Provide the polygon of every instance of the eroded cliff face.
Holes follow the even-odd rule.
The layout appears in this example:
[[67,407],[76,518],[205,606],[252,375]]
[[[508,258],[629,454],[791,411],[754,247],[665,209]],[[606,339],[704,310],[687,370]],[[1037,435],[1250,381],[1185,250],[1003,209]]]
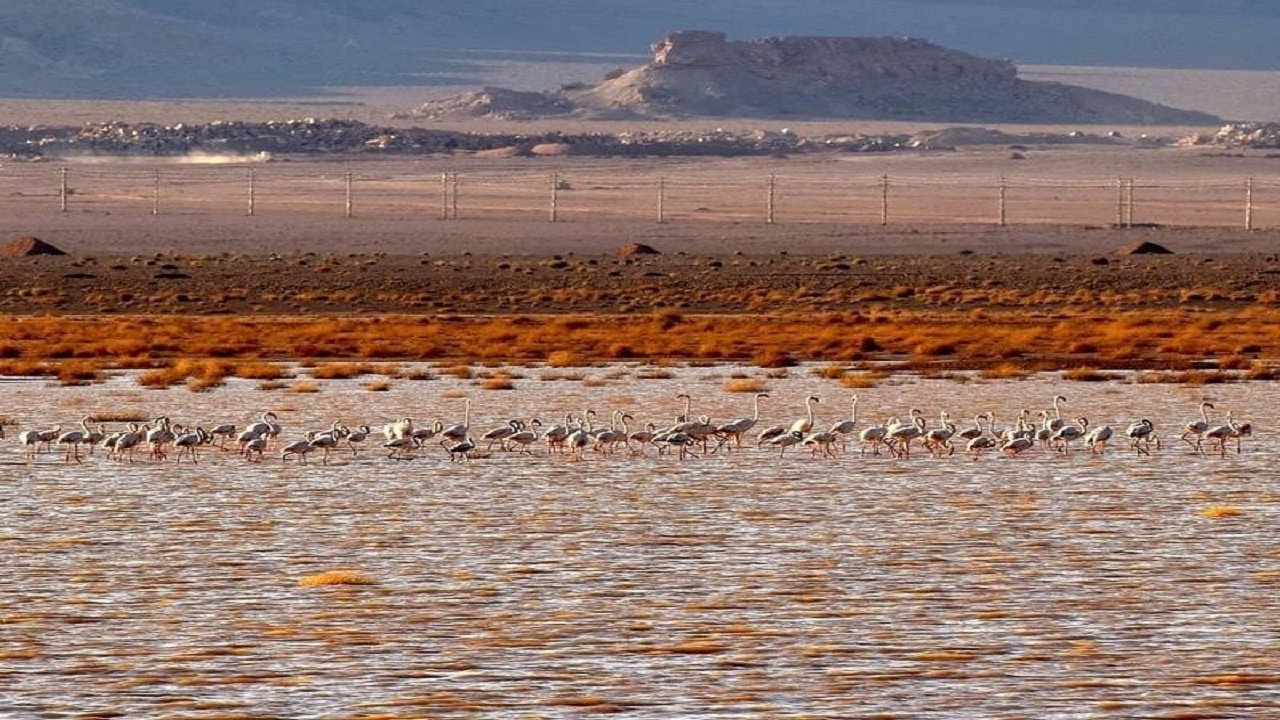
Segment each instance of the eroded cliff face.
[[774,37],[744,41],[729,41],[724,33],[705,31],[682,31],[671,34],[653,46],[653,68],[712,67],[741,69],[764,75],[783,73],[820,76],[850,82],[952,82],[976,85],[995,85],[1012,83],[1017,77],[1016,67],[1008,60],[991,60],[948,49],[920,39],[865,37]]
[[[791,119],[824,118],[945,122],[1094,123],[1216,125],[1219,119],[1203,113],[1175,109],[1121,95],[1061,84],[1021,80],[1012,61],[979,57],[918,39],[863,37],[775,37],[733,42],[720,32],[692,30],[671,33],[653,46],[653,59],[645,65],[612,75],[600,83],[546,94],[556,102],[541,104],[584,117],[742,117]],[[423,115],[442,116],[445,102],[423,107]],[[529,112],[508,110],[504,117],[526,117],[545,112],[531,107]]]

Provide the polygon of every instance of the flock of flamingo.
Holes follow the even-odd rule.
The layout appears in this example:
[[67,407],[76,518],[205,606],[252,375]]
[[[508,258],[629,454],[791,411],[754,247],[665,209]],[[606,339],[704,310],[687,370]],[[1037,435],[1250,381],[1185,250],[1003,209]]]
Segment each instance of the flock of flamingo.
[[[740,451],[751,444],[782,459],[789,449],[833,460],[856,446],[858,453],[908,459],[917,444],[935,458],[962,452],[976,460],[987,452],[1014,458],[1033,451],[1068,453],[1079,447],[1101,456],[1112,442],[1127,442],[1129,450],[1143,456],[1162,446],[1154,424],[1145,418],[1119,429],[1106,425],[1091,426],[1087,416],[1065,421],[1060,410],[1067,399],[1059,394],[1035,421],[1031,412],[1023,409],[1006,428],[998,425],[992,412],[977,414],[969,427],[958,427],[944,410],[932,428],[919,408],[879,424],[858,425],[858,395],[852,395],[850,415],[822,430],[816,423],[814,406],[820,402],[816,395],[805,398],[805,414],[791,423],[760,428],[760,402],[768,393],[755,394],[752,416],[717,424],[705,415],[694,418],[688,393],[675,396],[684,401],[683,412],[668,424],[648,423],[641,429],[632,430],[633,415],[615,409],[608,425],[598,425],[595,410],[565,417],[563,422],[546,426],[538,419],[512,419],[479,433],[470,426],[470,400],[464,400],[463,421],[448,427],[440,420],[424,425],[405,417],[387,423],[376,433],[368,424],[352,427],[337,420],[327,428],[304,431],[293,441],[284,441],[284,427],[271,411],[243,428],[229,423],[209,427],[176,423],[163,416],[110,433],[87,416],[68,432],[59,427],[23,430],[17,437],[30,463],[42,452],[62,451],[65,463],[81,462],[99,448],[109,460],[133,463],[142,452],[148,460],[198,463],[205,451],[233,452],[248,462],[263,462],[269,455],[285,462],[307,463],[313,457],[325,465],[336,452],[357,456],[362,448],[377,446],[390,460],[412,460],[437,445],[451,461],[461,462],[502,452],[559,455],[581,462],[590,454],[609,455],[622,452],[636,455],[672,453],[683,460],[715,453]],[[1223,424],[1210,423],[1208,412],[1215,407],[1206,401],[1199,406],[1199,417],[1179,425],[1179,438],[1193,453],[1226,456],[1230,447],[1241,453],[1242,439],[1252,434],[1252,423],[1238,423],[1228,410]]]

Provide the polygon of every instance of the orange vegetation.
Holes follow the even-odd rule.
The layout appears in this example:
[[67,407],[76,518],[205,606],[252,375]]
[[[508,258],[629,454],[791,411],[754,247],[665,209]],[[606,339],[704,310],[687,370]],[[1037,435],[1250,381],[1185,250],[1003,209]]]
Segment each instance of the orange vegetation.
[[304,587],[328,585],[370,585],[375,584],[374,580],[365,574],[351,570],[332,570],[316,574],[305,576],[300,579],[298,584]]
[[185,382],[209,387],[230,376],[276,380],[285,373],[266,370],[266,361],[327,359],[310,373],[316,378],[349,377],[378,371],[371,359],[458,363],[452,374],[471,373],[465,363],[504,362],[544,362],[556,368],[622,359],[750,362],[775,369],[800,361],[852,364],[882,360],[908,368],[986,369],[991,377],[1016,377],[1020,371],[1076,369],[1068,379],[1092,379],[1092,371],[1123,368],[1186,372],[1204,358],[1218,358],[1260,380],[1276,374],[1268,362],[1280,354],[1280,310],[1257,307],[1238,311],[1185,313],[1181,311],[1088,317],[988,313],[979,324],[967,313],[887,311],[874,317],[855,313],[700,316],[683,316],[674,325],[668,316],[437,316],[331,317],[53,316],[0,318],[5,351],[0,357],[0,374],[55,374],[70,382],[90,380],[100,368],[143,368],[143,385],[159,387]]

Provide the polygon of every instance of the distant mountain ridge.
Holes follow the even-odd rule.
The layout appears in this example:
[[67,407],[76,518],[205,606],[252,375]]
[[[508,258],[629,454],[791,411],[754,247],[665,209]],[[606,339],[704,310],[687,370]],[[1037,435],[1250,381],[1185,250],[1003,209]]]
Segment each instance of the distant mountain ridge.
[[6,0],[0,4],[0,95],[27,97],[191,97],[308,94],[318,87],[345,85],[413,85],[467,77],[468,65],[455,59],[461,50],[641,53],[653,39],[679,27],[709,27],[739,37],[802,35],[913,36],[988,57],[1009,57],[1021,64],[1049,64],[1272,69],[1280,66],[1280,3],[1246,0],[1197,1],[1181,0],[1073,0],[756,0],[650,0],[644,4],[606,0],[540,0],[537,6],[500,0],[228,0]]
[[598,84],[573,83],[553,92],[531,93],[491,88],[429,102],[418,109],[419,116],[435,119],[466,117],[525,119],[571,115],[584,118],[737,117],[800,119],[906,120],[930,122],[1003,123],[1221,124],[1216,116],[1168,107],[1126,96],[1060,83],[1030,81],[1019,78],[1016,66],[1008,60],[984,58],[917,39],[870,37],[808,36],[731,40],[722,32],[692,30],[671,33],[654,45],[651,62],[629,70],[611,72]]

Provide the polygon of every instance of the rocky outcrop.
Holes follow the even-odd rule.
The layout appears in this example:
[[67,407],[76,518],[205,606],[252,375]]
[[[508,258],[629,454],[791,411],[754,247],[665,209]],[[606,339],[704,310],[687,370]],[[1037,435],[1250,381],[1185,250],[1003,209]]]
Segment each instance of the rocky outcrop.
[[66,252],[33,236],[16,238],[0,246],[0,257],[9,257],[56,256],[66,255]]
[[428,119],[470,117],[485,117],[510,120],[519,120],[566,115],[574,110],[573,104],[563,97],[551,93],[518,91],[497,87],[484,87],[479,90],[458,95],[432,105],[429,110],[421,114]]
[[1280,123],[1235,123],[1225,125],[1212,135],[1199,135],[1186,139],[1185,143],[1191,145],[1209,145],[1233,148],[1280,149]]
[[[559,113],[568,108],[582,116],[821,118],[947,122],[1174,124],[1217,124],[1220,120],[1208,114],[1175,109],[1121,95],[1064,84],[1021,80],[1012,62],[978,57],[918,39],[862,37],[778,37],[732,42],[724,33],[705,31],[674,32],[653,46],[651,63],[610,77],[596,85],[569,88],[543,94]],[[449,107],[448,103],[427,103],[418,113],[439,118]]]

